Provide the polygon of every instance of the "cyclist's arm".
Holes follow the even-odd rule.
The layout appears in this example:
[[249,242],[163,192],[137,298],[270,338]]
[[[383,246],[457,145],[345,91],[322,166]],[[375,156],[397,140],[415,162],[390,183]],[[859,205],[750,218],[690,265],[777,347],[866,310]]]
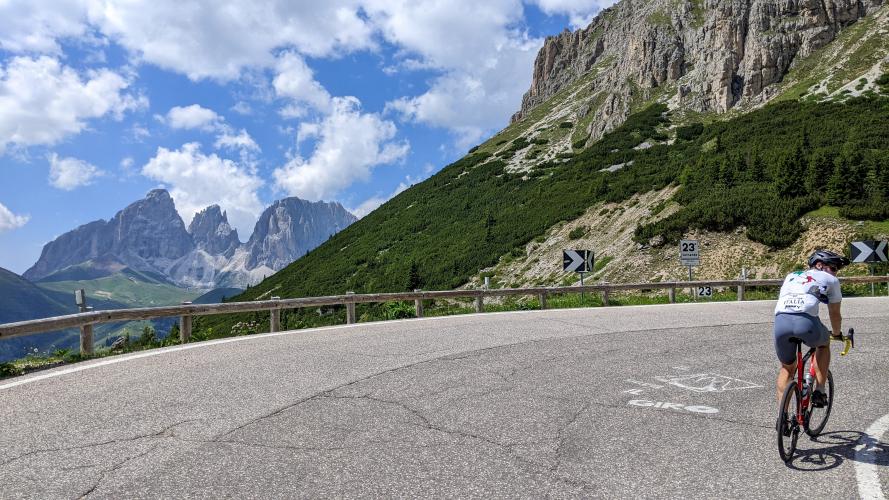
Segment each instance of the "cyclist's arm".
[[834,335],[842,335],[843,329],[842,331],[841,324],[842,318],[840,308],[841,310],[841,302],[837,302],[828,304],[828,310],[831,327],[832,331]]

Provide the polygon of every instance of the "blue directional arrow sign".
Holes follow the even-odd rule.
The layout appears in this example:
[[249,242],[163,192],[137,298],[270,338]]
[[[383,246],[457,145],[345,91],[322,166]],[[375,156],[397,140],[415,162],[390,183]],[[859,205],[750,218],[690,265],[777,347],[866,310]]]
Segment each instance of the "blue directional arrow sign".
[[874,241],[868,240],[866,241],[860,241],[852,242],[850,246],[851,260],[854,263],[870,263],[887,262],[887,247],[889,244],[886,240],[880,241]]
[[594,265],[594,252],[587,250],[563,250],[563,270],[570,272],[588,273],[593,271]]

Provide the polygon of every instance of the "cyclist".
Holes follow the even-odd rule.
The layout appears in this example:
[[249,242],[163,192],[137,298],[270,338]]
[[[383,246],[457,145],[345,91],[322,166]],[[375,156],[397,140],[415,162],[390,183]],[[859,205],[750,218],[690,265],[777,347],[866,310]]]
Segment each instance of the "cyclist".
[[827,250],[816,250],[808,259],[809,269],[792,273],[786,277],[780,291],[775,311],[774,338],[776,353],[781,365],[777,378],[777,399],[779,404],[786,385],[793,376],[796,369],[796,346],[790,339],[799,339],[810,347],[818,347],[815,356],[816,378],[816,386],[812,396],[813,407],[824,407],[826,403],[826,396],[823,389],[826,382],[830,360],[829,337],[830,333],[818,317],[820,303],[826,303],[832,331],[841,335],[841,288],[835,273],[851,262],[847,258]]

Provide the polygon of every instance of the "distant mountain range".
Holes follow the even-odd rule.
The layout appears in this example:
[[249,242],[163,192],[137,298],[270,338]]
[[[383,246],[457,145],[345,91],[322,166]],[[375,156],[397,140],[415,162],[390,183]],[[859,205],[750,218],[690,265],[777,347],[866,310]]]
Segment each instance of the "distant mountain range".
[[31,282],[45,282],[95,279],[128,269],[164,279],[175,286],[208,289],[223,287],[242,288],[255,284],[300,257],[355,221],[356,217],[347,211],[338,203],[310,202],[293,197],[277,201],[262,213],[249,240],[241,244],[236,230],[230,226],[225,212],[217,205],[213,205],[195,215],[187,229],[176,209],[172,198],[166,190],[158,189],[149,192],[147,196],[120,211],[110,221],[98,220],[81,226],[60,236],[45,246],[38,261],[22,275]]

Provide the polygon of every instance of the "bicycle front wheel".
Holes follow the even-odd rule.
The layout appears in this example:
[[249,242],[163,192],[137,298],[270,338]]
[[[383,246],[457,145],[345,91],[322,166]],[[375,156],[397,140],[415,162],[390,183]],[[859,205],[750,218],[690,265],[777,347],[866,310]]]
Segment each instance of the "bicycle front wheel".
[[826,403],[824,407],[820,408],[816,408],[812,406],[807,410],[804,429],[807,434],[812,437],[816,437],[823,431],[831,412],[834,396],[834,384],[832,374],[828,369],[827,381],[824,387],[826,398]]
[[800,406],[800,393],[798,385],[795,381],[791,381],[787,386],[782,397],[779,407],[778,420],[776,427],[778,448],[780,456],[785,463],[789,463],[795,451],[800,429],[799,422],[797,417]]

